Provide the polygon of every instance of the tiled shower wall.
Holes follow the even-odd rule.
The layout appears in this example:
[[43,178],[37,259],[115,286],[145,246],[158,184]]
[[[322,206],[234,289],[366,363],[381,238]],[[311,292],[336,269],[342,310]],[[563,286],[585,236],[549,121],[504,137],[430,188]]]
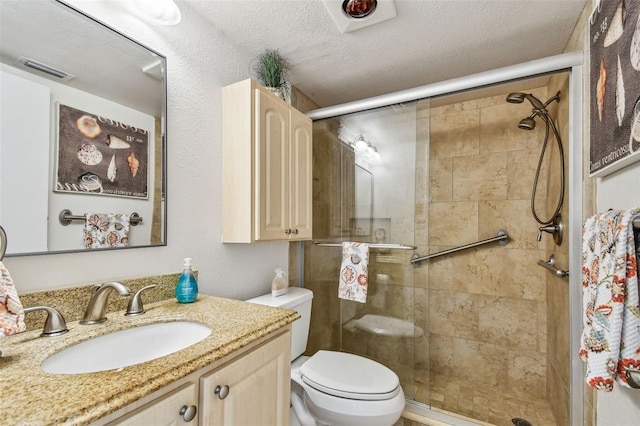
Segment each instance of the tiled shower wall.
[[[416,287],[429,290],[430,354],[431,372],[465,379],[472,385],[486,385],[525,397],[546,398],[547,311],[545,270],[537,265],[537,261],[545,257],[545,245],[550,238],[537,242],[537,225],[529,210],[531,190],[544,133],[543,128],[525,132],[517,127],[518,122],[532,112],[529,103],[517,105],[506,103],[504,95],[433,108],[430,112],[429,207],[425,213],[428,237],[416,243],[433,252],[493,237],[499,229],[506,229],[510,237],[508,245],[502,247],[492,244],[435,259],[417,271]],[[545,167],[539,187],[542,196],[546,193],[547,172]],[[531,92],[541,99],[546,99],[547,91],[543,88]],[[540,198],[539,206],[544,208],[544,198]]]

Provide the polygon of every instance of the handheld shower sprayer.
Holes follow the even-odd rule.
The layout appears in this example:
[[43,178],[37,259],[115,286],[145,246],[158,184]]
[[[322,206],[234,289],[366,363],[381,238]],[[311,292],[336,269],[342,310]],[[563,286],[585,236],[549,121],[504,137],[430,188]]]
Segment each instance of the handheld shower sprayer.
[[539,115],[545,121],[551,120],[549,116],[546,108],[551,102],[560,100],[560,92],[558,91],[555,96],[549,99],[544,103],[534,96],[534,95],[521,92],[513,92],[508,95],[506,99],[508,103],[523,103],[526,98],[529,101],[533,107],[533,111],[531,115],[523,119],[519,122],[518,127],[524,130],[534,130],[536,125],[534,118]]
[[[544,103],[532,94],[520,92],[512,92],[507,95],[506,101],[510,103],[523,103],[526,98],[529,101],[533,108],[530,116],[522,119],[517,126],[524,130],[533,130],[536,126],[535,118],[539,117],[546,123],[545,137],[533,185],[531,200],[531,210],[534,217],[539,224],[542,225],[539,229],[538,240],[540,240],[543,231],[553,233],[556,244],[560,245],[562,240],[562,225],[560,219],[560,211],[564,200],[565,184],[564,152],[560,135],[555,124],[547,111],[547,106],[554,101],[560,102],[560,91]],[[536,193],[544,156],[547,149],[550,127],[553,131],[557,144],[559,154],[560,172],[560,192],[558,202],[555,211],[548,220],[540,219],[536,211],[535,204]]]

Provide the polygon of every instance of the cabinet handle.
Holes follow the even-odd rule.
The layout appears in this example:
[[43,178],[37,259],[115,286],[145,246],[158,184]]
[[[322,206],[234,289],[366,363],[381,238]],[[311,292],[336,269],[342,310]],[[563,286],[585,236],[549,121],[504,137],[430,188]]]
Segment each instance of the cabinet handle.
[[286,234],[288,235],[292,233],[292,230],[288,228],[286,229],[285,230],[285,234]]
[[214,393],[222,400],[224,399],[228,396],[230,389],[228,385],[221,386],[219,385],[215,387]]
[[297,235],[299,231],[297,230],[299,229],[293,229],[292,232],[293,234]]
[[180,408],[179,414],[182,415],[184,421],[187,422],[191,422],[195,417],[197,413],[197,407],[194,405],[189,406],[185,405]]

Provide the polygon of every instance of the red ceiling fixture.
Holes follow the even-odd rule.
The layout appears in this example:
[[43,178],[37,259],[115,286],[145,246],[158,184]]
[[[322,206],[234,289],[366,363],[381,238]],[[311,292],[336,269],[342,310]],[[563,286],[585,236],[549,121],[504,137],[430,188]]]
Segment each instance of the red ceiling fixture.
[[342,9],[349,17],[357,19],[365,18],[375,11],[377,4],[377,0],[345,0],[342,5]]

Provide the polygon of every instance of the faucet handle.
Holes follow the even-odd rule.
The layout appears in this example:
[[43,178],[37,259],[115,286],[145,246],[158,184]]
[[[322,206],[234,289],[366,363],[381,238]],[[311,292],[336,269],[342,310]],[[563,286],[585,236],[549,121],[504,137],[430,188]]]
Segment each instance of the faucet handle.
[[132,316],[139,315],[145,313],[141,297],[141,293],[145,290],[150,289],[156,287],[156,284],[152,284],[142,288],[135,293],[131,298],[129,302],[125,316]]
[[27,307],[23,309],[25,314],[31,312],[42,310],[44,310],[47,312],[47,316],[41,336],[44,337],[52,337],[60,335],[65,333],[69,331],[66,325],[66,323],[62,315],[56,310],[50,307],[44,306],[36,306],[34,307]]
[[553,234],[558,231],[558,226],[554,224],[550,225],[542,226],[538,228],[539,230],[538,234],[537,241],[540,242],[542,238],[542,233],[545,232]]

